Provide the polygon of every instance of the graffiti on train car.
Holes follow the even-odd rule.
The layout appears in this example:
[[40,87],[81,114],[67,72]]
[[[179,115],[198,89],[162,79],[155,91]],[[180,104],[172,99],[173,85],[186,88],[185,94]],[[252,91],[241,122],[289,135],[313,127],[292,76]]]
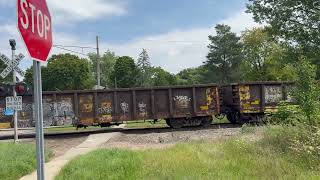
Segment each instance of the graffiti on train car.
[[98,109],[99,121],[104,122],[111,122],[112,120],[112,103],[110,102],[105,102],[101,103],[99,108]]
[[177,107],[183,109],[187,109],[189,106],[189,104],[192,100],[193,99],[187,96],[175,96],[173,100],[175,101]]
[[121,109],[123,113],[123,114],[127,114],[129,111],[129,104],[125,102],[122,102],[120,105]]
[[139,104],[138,102],[139,116],[142,118],[147,117],[147,104],[143,103],[145,102],[140,102]]
[[265,89],[265,101],[267,104],[272,103],[277,103],[283,100],[282,89],[282,87],[280,86],[266,86]]
[[73,120],[75,116],[75,114],[73,110],[72,100],[71,98],[69,99],[63,100],[59,102],[47,103],[44,104],[44,118],[47,126],[55,126],[72,125]]
[[86,103],[82,104],[82,106],[81,111],[85,113],[91,113],[93,110],[93,104],[91,103]]
[[210,109],[214,109],[215,107],[215,98],[217,94],[216,95],[217,91],[215,89],[207,88],[206,91],[206,105],[204,105],[200,106],[200,110],[203,111],[208,111]]

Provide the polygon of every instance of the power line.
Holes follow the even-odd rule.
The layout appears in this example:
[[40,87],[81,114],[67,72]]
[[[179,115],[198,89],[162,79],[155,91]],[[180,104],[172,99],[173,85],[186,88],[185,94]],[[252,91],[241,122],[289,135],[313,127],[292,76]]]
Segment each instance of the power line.
[[54,46],[55,48],[67,51],[78,54],[89,57],[89,56],[90,55],[86,54],[72,50],[61,47]]
[[75,48],[88,49],[92,49],[96,50],[97,48],[86,46],[82,46],[68,45],[53,45],[53,47],[57,47],[70,48]]
[[196,43],[201,44],[208,43],[208,41],[191,41],[177,40],[142,40],[140,41],[147,42],[160,42],[175,43],[191,43],[195,44]]

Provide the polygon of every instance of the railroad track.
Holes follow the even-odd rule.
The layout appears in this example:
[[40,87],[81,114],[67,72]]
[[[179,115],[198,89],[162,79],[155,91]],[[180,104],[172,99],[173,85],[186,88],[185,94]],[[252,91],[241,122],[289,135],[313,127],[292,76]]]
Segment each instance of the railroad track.
[[[216,124],[206,127],[187,127],[179,129],[173,129],[169,127],[155,128],[115,128],[94,130],[90,130],[83,132],[83,131],[61,132],[52,132],[46,133],[43,135],[47,138],[55,138],[74,137],[81,137],[88,136],[92,134],[109,133],[116,132],[120,132],[126,134],[142,134],[155,133],[176,132],[204,130],[217,129],[226,128],[224,129],[231,128],[239,128],[242,126],[239,124],[231,124],[223,123],[221,124]],[[25,134],[20,134],[18,138],[23,139],[35,138],[35,133],[27,133]],[[3,135],[5,136],[0,136],[0,140],[9,140],[14,138],[14,136],[12,135]]]

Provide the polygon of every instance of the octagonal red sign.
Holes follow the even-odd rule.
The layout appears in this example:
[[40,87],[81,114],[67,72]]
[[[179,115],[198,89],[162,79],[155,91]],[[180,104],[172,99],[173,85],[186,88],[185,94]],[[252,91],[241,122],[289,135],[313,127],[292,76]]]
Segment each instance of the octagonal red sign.
[[31,57],[35,60],[44,62],[46,62],[52,47],[52,27],[51,16],[46,3],[46,0],[17,0],[17,22],[18,22],[17,26],[20,33]]

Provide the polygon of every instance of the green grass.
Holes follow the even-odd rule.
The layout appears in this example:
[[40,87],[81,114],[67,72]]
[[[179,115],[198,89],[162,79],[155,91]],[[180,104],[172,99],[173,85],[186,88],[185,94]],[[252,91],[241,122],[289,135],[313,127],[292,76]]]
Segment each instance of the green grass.
[[152,121],[133,121],[129,122],[126,124],[126,128],[156,128],[169,127],[164,120],[160,120],[162,121],[159,121],[155,123]]
[[[15,180],[35,170],[36,166],[36,158],[35,147],[31,145],[27,144],[2,143],[0,143],[0,179],[11,180]],[[52,154],[48,153],[50,154],[47,154],[47,159]]]
[[76,127],[70,126],[66,127],[62,127],[50,128],[45,129],[46,134],[47,133],[58,132],[82,132],[95,130],[108,129],[106,128],[102,128],[99,126],[90,126],[85,129],[86,128],[79,128],[77,131]]
[[74,179],[81,180],[93,179],[97,180],[101,179],[199,179],[294,179],[320,179],[320,171],[314,171],[296,161],[291,161],[292,156],[289,154],[283,154],[270,148],[264,146],[259,143],[250,143],[243,140],[234,139],[217,142],[197,142],[185,144],[179,144],[172,148],[159,150],[130,151],[126,150],[99,150],[80,157],[72,161],[61,171],[56,180]]

